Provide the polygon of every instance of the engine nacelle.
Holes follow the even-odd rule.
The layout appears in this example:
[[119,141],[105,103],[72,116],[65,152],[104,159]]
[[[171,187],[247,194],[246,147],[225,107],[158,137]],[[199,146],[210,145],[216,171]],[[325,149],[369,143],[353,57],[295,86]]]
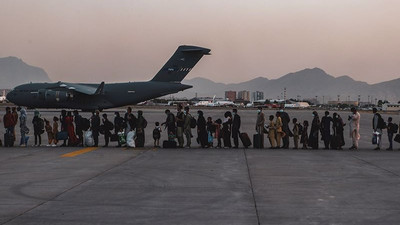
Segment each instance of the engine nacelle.
[[45,90],[39,90],[39,98],[46,101],[47,102],[64,102],[69,101],[73,99],[73,94],[67,91],[63,91]]

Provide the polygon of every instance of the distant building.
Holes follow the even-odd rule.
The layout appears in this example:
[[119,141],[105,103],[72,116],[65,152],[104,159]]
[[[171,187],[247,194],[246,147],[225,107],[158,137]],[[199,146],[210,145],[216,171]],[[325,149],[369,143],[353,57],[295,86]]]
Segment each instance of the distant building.
[[252,92],[252,101],[256,101],[263,100],[264,98],[264,93],[259,91],[254,91],[256,92]]
[[244,101],[250,101],[250,92],[248,91],[240,91],[238,92],[238,96],[237,98]]
[[358,106],[359,104],[359,102],[357,101],[328,101],[328,105],[337,105],[341,104],[343,105]]
[[382,105],[382,110],[385,111],[400,111],[400,104],[396,104],[386,103]]
[[229,100],[230,101],[235,101],[236,99],[236,91],[225,91],[225,99]]

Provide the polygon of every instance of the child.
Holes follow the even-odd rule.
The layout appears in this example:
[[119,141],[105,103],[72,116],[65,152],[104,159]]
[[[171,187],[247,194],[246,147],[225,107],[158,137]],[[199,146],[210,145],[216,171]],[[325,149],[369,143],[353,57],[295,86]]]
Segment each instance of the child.
[[53,142],[54,138],[55,139],[54,135],[53,130],[50,124],[50,120],[49,122],[48,120],[44,119],[45,123],[45,129],[47,133],[48,137],[48,143],[47,147],[50,147]]
[[275,149],[276,147],[276,131],[275,122],[273,121],[275,116],[271,115],[269,117],[269,122],[268,126],[269,130],[268,132],[268,136],[270,143],[271,146],[270,149]]
[[208,147],[213,147],[213,133],[215,133],[216,128],[216,124],[213,122],[211,117],[209,117],[208,116],[206,125],[208,137]]
[[157,147],[161,147],[159,146],[159,142],[161,135],[161,128],[159,122],[156,122],[155,125],[155,127],[153,131],[154,146],[155,148]]
[[58,117],[53,117],[53,125],[52,132],[54,136],[52,147],[56,147],[58,142],[57,138],[58,128],[58,119],[59,121]]
[[301,135],[300,130],[300,124],[297,123],[297,118],[293,118],[292,122],[293,122],[294,125],[293,130],[293,131],[294,146],[296,146],[292,149],[298,149],[299,136]]
[[387,130],[390,147],[385,150],[392,151],[393,149],[393,137],[394,133],[398,133],[397,132],[398,127],[394,124],[392,122],[392,117],[389,117],[388,120]]
[[303,130],[301,136],[301,143],[303,143],[303,149],[308,149],[308,132],[307,132],[309,124],[307,120],[306,119],[303,123]]
[[216,122],[215,133],[215,139],[216,137],[218,141],[216,149],[217,148],[221,148],[221,142],[222,134],[221,130],[222,120],[220,119],[218,119],[214,122]]

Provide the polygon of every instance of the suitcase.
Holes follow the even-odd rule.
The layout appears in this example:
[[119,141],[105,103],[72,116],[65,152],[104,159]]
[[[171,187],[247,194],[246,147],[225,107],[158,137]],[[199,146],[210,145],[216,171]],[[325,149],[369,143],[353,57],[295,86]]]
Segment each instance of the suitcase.
[[12,133],[8,132],[4,134],[4,147],[13,147],[14,143],[14,135]]
[[251,141],[247,133],[240,133],[240,136],[239,134],[242,144],[243,144],[245,148],[247,148],[252,145]]
[[262,138],[260,134],[254,134],[253,139],[253,144],[254,142],[253,147],[256,148],[262,148],[262,143],[263,145],[262,141]]
[[400,142],[400,134],[397,134],[394,139],[394,141],[398,142],[399,144]]
[[177,146],[177,145],[176,141],[170,141],[167,140],[163,141],[163,148],[176,148]]
[[56,138],[58,141],[61,140],[67,140],[68,138],[68,132],[64,131],[60,132],[58,132],[56,136]]

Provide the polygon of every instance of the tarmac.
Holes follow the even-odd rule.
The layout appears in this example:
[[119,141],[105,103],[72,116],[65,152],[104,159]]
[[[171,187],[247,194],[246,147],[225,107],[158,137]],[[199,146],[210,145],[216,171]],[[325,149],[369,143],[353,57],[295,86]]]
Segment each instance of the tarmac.
[[[146,148],[136,149],[110,147],[106,148],[75,148],[27,147],[0,148],[0,224],[186,224],[354,224],[400,224],[400,151],[373,151],[370,141],[368,126],[371,115],[361,114],[367,124],[363,126],[361,149],[357,151],[318,150],[216,149],[198,149],[195,144],[193,149],[164,149],[151,147],[151,139],[146,141]],[[252,134],[254,116],[251,111],[242,113],[243,130]],[[147,113],[150,128],[153,121],[163,116],[162,110]],[[311,117],[311,112],[294,112],[290,114],[300,118]],[[211,111],[207,114],[220,115],[220,111]]]

